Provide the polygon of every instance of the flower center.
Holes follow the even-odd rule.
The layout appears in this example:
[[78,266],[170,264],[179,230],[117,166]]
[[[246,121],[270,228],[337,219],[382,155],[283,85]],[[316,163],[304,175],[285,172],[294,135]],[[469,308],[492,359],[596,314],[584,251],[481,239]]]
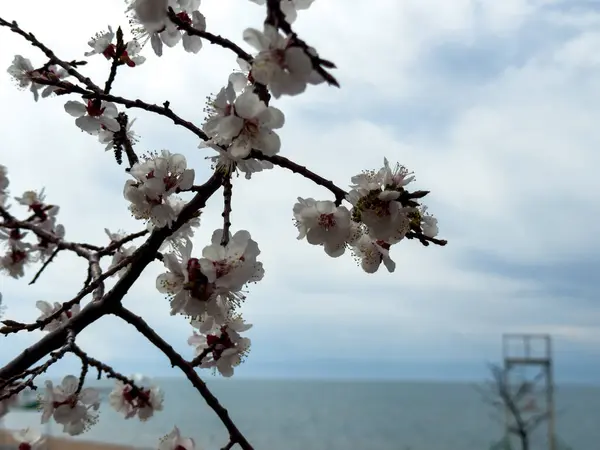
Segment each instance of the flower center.
[[151,407],[150,398],[150,389],[133,389],[132,386],[126,385],[123,390],[123,398],[134,407],[139,408],[147,405]]
[[88,102],[86,109],[89,116],[93,117],[97,117],[101,116],[104,112],[105,108],[102,107],[102,103],[101,100],[97,99],[89,99]]
[[41,202],[33,201],[29,206],[29,210],[33,211],[33,212],[37,218],[38,217],[41,221],[45,221],[47,219],[47,215],[44,210],[44,206]]
[[321,214],[319,217],[318,221],[319,225],[327,230],[329,230],[334,227],[335,227],[336,223],[336,221],[333,213],[328,213],[330,214]]
[[26,259],[27,256],[25,252],[17,249],[12,249],[10,256],[13,264],[18,264],[22,262]]
[[111,44],[106,47],[106,48],[102,53],[105,57],[107,59],[111,59],[115,57],[116,55],[116,47],[115,45],[111,43]]
[[209,347],[213,347],[212,354],[214,360],[218,360],[226,349],[233,348],[235,347],[235,344],[233,343],[226,330],[226,326],[222,326],[220,332],[221,330],[221,335],[207,335],[207,343]]
[[59,407],[64,405],[68,406],[72,409],[75,408],[78,402],[78,398],[76,395],[72,395],[65,400],[61,402],[57,402],[57,401],[53,402],[53,408],[55,409]]
[[241,134],[245,134],[248,136],[255,136],[257,135],[259,131],[259,127],[258,120],[256,119],[244,119],[244,123],[243,127],[242,132]]
[[184,289],[188,290],[193,298],[204,301],[208,301],[214,290],[214,284],[208,284],[208,278],[202,273],[198,258],[190,258],[187,263],[188,281],[184,287]]
[[[177,18],[178,18],[187,25],[192,25],[192,20],[188,13],[186,12],[181,12],[177,14],[176,13]],[[178,29],[180,30],[184,29],[180,26],[178,26]]]

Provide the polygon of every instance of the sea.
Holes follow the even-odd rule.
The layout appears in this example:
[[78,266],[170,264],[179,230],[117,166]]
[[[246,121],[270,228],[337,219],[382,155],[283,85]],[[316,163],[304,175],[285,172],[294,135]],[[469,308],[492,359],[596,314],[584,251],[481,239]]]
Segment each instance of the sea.
[[[503,426],[491,406],[484,402],[474,384],[464,383],[286,380],[217,379],[208,381],[208,385],[256,450],[488,450],[503,437]],[[144,423],[136,419],[125,420],[104,401],[101,407],[100,421],[78,439],[124,444],[145,449],[156,449],[160,438],[170,432],[176,424],[184,435],[195,438],[198,448],[205,450],[219,450],[228,442],[226,430],[217,417],[185,379],[157,379],[165,394],[164,409]],[[556,387],[557,433],[560,439],[558,450],[600,450],[600,387],[572,385]],[[57,425],[40,425],[40,414],[36,411],[14,411],[5,416],[4,427],[10,429],[32,426],[40,427],[41,431],[57,436],[63,435]],[[543,424],[532,442],[531,450],[547,450],[547,444],[542,435],[545,430]],[[99,383],[106,397],[109,385]]]

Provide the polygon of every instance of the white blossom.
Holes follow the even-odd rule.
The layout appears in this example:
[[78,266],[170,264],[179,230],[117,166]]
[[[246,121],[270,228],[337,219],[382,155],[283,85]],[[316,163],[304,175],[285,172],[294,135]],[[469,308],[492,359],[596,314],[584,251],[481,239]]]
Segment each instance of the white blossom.
[[193,184],[195,173],[193,169],[188,169],[185,157],[179,154],[172,154],[164,149],[161,154],[134,165],[129,172],[137,181],[127,180],[124,189],[124,197],[131,202],[130,209],[135,218],[151,221],[154,226],[159,227],[170,226],[177,216],[175,208],[178,207],[178,200],[168,197],[178,190],[186,190],[191,188]]
[[285,120],[284,115],[279,109],[266,105],[252,90],[248,89],[235,99],[232,113],[222,117],[215,126],[217,132],[211,137],[216,138],[216,144],[230,144],[229,151],[233,158],[240,159],[247,157],[253,148],[267,155],[274,155],[279,152],[281,144],[279,136],[273,130],[283,127]]
[[72,375],[66,375],[59,386],[54,386],[51,381],[46,381],[46,388],[44,396],[41,402],[42,408],[42,423],[48,422],[50,418],[54,418],[57,423],[63,425],[63,431],[71,435],[78,435],[85,431],[97,421],[97,411],[100,405],[99,392],[92,388],[84,388],[78,393],[79,379]]
[[118,112],[116,105],[110,102],[102,101],[95,99],[89,99],[86,103],[74,101],[68,101],[65,105],[65,111],[72,116],[77,118],[75,122],[78,127],[90,134],[97,135],[101,129],[107,129],[114,132],[119,131],[120,126],[117,120]]
[[[201,37],[195,35],[191,35],[186,32],[183,34],[182,43],[185,51],[196,54],[201,50],[202,46],[202,41]],[[206,31],[206,20],[203,14],[198,11],[193,11],[191,15],[191,23],[192,27],[198,30],[202,31]]]
[[213,168],[221,168],[227,173],[240,172],[244,173],[246,179],[251,179],[252,174],[273,168],[273,164],[268,161],[260,160],[253,158],[242,159],[233,157],[230,152],[215,145],[207,145],[218,153],[216,154],[218,155],[206,157],[206,158],[212,161]]
[[351,218],[350,213],[346,207],[342,206],[336,206],[332,201],[316,201],[312,198],[304,199],[299,196],[298,201],[294,206],[294,215],[299,233],[298,239],[306,238],[309,243],[313,245],[323,245],[325,251],[329,256],[338,257],[344,253],[347,241],[350,235],[351,227]]
[[[66,311],[64,311],[55,319],[40,329],[44,331],[52,332],[64,324],[72,317],[80,312],[80,304],[75,304]],[[44,320],[56,313],[62,308],[62,304],[58,302],[52,304],[46,301],[40,301],[42,300],[36,302],[36,307],[43,313],[38,317],[38,321]]]
[[433,238],[437,236],[439,231],[437,223],[439,222],[435,217],[427,213],[427,206],[422,206],[419,216],[420,216],[420,224],[423,234],[428,237]]
[[116,380],[114,388],[109,395],[109,405],[118,412],[123,413],[126,419],[136,416],[142,421],[146,421],[153,416],[155,411],[161,411],[163,408],[164,395],[158,386],[152,384],[148,378],[138,374],[129,378],[134,382],[135,388],[131,385],[120,380]]
[[158,276],[156,283],[157,290],[170,296],[171,314],[182,314],[194,317],[199,317],[205,314],[214,318],[221,324],[227,317],[231,306],[238,304],[246,298],[242,291],[247,284],[261,280],[264,275],[262,264],[255,259],[260,253],[257,243],[251,239],[247,231],[239,231],[231,236],[226,246],[221,245],[222,230],[217,230],[213,233],[212,244],[204,248],[201,258],[191,258],[192,244],[188,241],[186,246],[175,252],[165,254],[163,262],[169,271]]
[[20,55],[16,55],[13,60],[7,71],[18,83],[19,88],[24,89],[30,86],[30,91],[32,92],[35,101],[38,101],[39,97],[38,91],[41,86],[33,81],[32,79],[35,74],[35,70],[29,59],[25,58]]
[[[173,233],[164,240],[159,250],[164,252],[167,248],[176,249],[181,247],[185,247],[186,243],[194,236],[195,231],[200,225],[200,212],[198,212],[190,219],[180,226],[178,230]],[[181,199],[175,196],[169,197],[169,203],[172,208],[175,217],[179,216],[179,215],[187,203]],[[152,222],[148,222],[147,225],[148,230],[152,231],[155,227]]]
[[159,28],[167,19],[167,9],[169,5],[168,0],[132,0],[127,10],[133,12],[140,23],[146,26],[153,26]]
[[112,58],[111,49],[113,53],[115,49],[113,42],[115,35],[110,24],[108,27],[108,31],[106,32],[99,33],[88,41],[88,45],[93,49],[89,52],[85,52],[85,56],[89,57],[96,54],[102,54],[108,59]]
[[11,277],[16,279],[24,276],[24,268],[32,259],[31,255],[28,251],[12,247],[8,252],[0,257],[0,271],[4,271]]
[[[285,16],[286,21],[291,25],[297,18],[297,10],[303,10],[308,9],[315,0],[280,0],[280,7]],[[249,0],[259,5],[265,5],[265,0]]]
[[[100,143],[106,145],[105,150],[108,151],[112,150],[115,146],[115,135],[119,134],[105,128],[101,128],[98,132],[98,139]],[[131,129],[136,120],[135,118],[128,122],[125,131],[125,138],[132,143],[138,142],[138,137],[134,130]]]
[[13,432],[12,436],[14,440],[18,445],[18,450],[39,450],[44,448],[45,440],[39,430],[33,428],[27,427],[27,428]]
[[376,241],[367,235],[363,235],[353,244],[353,252],[355,256],[359,261],[364,271],[368,273],[375,273],[383,262],[385,267],[390,273],[395,271],[396,264],[389,256],[389,244],[382,241]]
[[216,368],[224,377],[231,377],[234,373],[234,368],[240,364],[244,355],[248,353],[251,343],[249,338],[243,337],[239,334],[251,328],[252,324],[247,324],[239,317],[227,321],[227,323],[211,333],[204,335],[195,332],[188,340],[188,344],[194,347],[196,356],[198,356],[209,350],[199,366],[205,368]]
[[185,438],[181,436],[179,429],[175,426],[171,432],[160,440],[158,450],[195,450],[195,441],[191,438]]
[[244,40],[258,51],[253,61],[251,71],[252,78],[257,82],[268,86],[274,97],[278,98],[282,95],[297,95],[305,91],[307,84],[320,82],[319,78],[314,75],[312,61],[303,48],[296,46],[290,45],[290,37],[283,37],[275,27],[265,24],[263,32],[250,28],[246,29],[243,34]]
[[194,169],[188,169],[185,156],[177,153],[173,154],[166,150],[162,150],[160,155],[156,155],[142,163],[138,163],[133,166],[129,172],[143,187],[146,193],[150,198],[155,199],[175,193],[178,189],[185,190],[190,188],[193,184],[195,173]]
[[143,56],[139,55],[142,49],[142,45],[135,39],[128,42],[124,52],[120,59],[124,62],[130,67],[134,67],[143,64],[147,59]]
[[411,216],[416,209],[409,207],[405,207],[398,201],[405,187],[413,178],[409,172],[402,166],[397,166],[396,170],[391,170],[386,158],[384,161],[384,167],[377,171],[369,170],[351,178],[352,183],[351,190],[345,198],[353,205],[352,217],[368,226],[369,233],[373,239],[387,242],[391,244],[402,240],[410,228]]

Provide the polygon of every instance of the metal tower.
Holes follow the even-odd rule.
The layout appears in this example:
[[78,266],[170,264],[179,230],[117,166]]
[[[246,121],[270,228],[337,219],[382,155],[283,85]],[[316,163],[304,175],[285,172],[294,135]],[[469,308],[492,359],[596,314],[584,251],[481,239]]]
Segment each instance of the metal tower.
[[[552,345],[551,335],[541,334],[503,334],[503,344],[504,373],[507,378],[506,383],[511,384],[510,376],[514,376],[514,369],[521,369],[525,372],[527,368],[539,368],[543,376],[544,404],[544,411],[540,412],[546,416],[548,444],[548,450],[556,450],[555,425],[554,385],[553,374]],[[506,409],[506,426],[508,432],[510,412]]]

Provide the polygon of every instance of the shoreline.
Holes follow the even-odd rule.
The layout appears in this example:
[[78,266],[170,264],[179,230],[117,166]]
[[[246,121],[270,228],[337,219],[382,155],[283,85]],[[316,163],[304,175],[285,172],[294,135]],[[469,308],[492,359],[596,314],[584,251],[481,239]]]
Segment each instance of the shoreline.
[[[46,436],[45,444],[41,447],[45,450],[131,450],[139,450],[134,447],[100,442],[75,439],[67,437]],[[16,450],[17,448],[16,444],[12,436],[12,430],[0,429],[0,450]]]

